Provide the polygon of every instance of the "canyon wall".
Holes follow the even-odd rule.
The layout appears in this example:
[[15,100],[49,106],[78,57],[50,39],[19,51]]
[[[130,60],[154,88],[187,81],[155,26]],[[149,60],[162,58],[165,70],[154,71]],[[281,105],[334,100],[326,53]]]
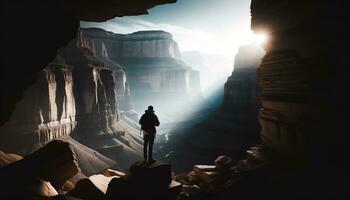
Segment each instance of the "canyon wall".
[[264,52],[262,48],[257,44],[249,44],[251,45],[241,46],[238,52],[235,57],[235,61],[234,70],[229,78],[225,84],[223,106],[224,110],[233,110],[237,111],[242,110],[248,111],[256,113],[258,111],[259,105],[258,95],[260,90],[256,82],[256,71],[261,62]]
[[37,77],[37,81],[25,91],[24,98],[18,102],[14,111],[9,121],[4,126],[0,127],[0,133],[1,141],[7,141],[5,142],[1,142],[1,149],[9,150],[13,152],[26,153],[18,150],[30,151],[35,146],[50,140],[55,139],[70,134],[77,124],[75,119],[76,115],[75,101],[75,97],[73,93],[73,80],[72,71],[73,67],[64,63],[61,59],[57,59],[51,63],[40,72]]
[[[119,102],[126,109],[131,109],[130,95],[125,73],[119,65],[115,64],[114,69],[109,68],[110,62],[107,64],[95,56],[90,50],[85,48],[80,45],[79,39],[74,39],[65,47],[59,50],[55,60],[40,72],[34,85],[27,90],[22,100],[17,104],[14,112],[10,119],[4,126],[0,127],[1,149],[21,154],[25,154],[29,153],[33,150],[51,140],[61,138],[73,134],[74,137],[79,140],[85,139],[92,140],[98,136],[109,135],[120,132],[121,127],[118,127],[117,122],[120,121]],[[117,145],[120,148],[124,145]],[[112,142],[115,146],[117,142]]]
[[184,102],[201,97],[200,78],[199,72],[184,64],[181,60],[181,55],[179,51],[177,43],[173,39],[171,34],[163,31],[143,31],[125,35],[109,32],[96,28],[90,28],[86,29],[81,29],[81,36],[80,38],[82,45],[89,49],[98,57],[105,60],[111,60],[123,66],[125,70],[129,83],[131,96],[137,108],[142,111],[149,104],[154,104],[155,100],[159,104],[164,103],[164,107],[177,102]]
[[92,53],[88,49],[80,48],[78,40],[74,40],[66,47],[60,49],[58,54],[70,65],[74,66],[73,74],[74,80],[74,96],[75,94],[77,108],[76,119],[78,123],[77,131],[80,132],[95,134],[100,131],[104,133],[113,133],[113,125],[119,118],[117,103],[116,86],[116,71],[109,69],[105,63],[94,57]]

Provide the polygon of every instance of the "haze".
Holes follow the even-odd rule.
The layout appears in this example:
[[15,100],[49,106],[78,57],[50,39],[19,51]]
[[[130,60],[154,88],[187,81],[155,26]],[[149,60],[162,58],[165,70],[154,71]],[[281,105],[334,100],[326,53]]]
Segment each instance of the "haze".
[[103,23],[96,23],[82,22],[81,27],[99,27],[109,31],[125,34],[143,30],[163,30],[172,33],[175,39],[179,44],[181,51],[197,51],[206,53],[223,55],[231,61],[239,46],[256,41],[261,41],[261,37],[256,37],[250,29],[250,1],[246,0],[221,0],[219,4],[217,0],[178,0],[177,4],[170,4],[155,7],[149,11],[149,15],[135,16],[130,17],[116,18]]

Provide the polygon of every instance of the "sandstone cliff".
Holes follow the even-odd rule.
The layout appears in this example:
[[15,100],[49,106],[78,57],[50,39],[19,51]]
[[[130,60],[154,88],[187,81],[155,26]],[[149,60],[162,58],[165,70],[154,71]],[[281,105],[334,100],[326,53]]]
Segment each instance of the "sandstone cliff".
[[16,108],[13,113],[11,118],[4,126],[0,127],[1,147],[2,149],[11,151],[22,154],[32,150],[35,146],[35,145],[70,134],[76,125],[76,115],[75,98],[73,92],[73,85],[72,66],[68,65],[58,58],[47,66],[38,74],[36,82],[26,90],[24,97],[21,101],[17,103]]
[[[140,158],[141,146],[141,139],[136,130],[135,131],[125,123],[121,123],[120,104],[124,106],[121,108],[125,111],[131,111],[130,99],[130,95],[125,73],[122,67],[114,62],[106,58],[102,59],[98,57],[89,49],[85,48],[78,37],[77,39],[72,41],[67,47],[60,49],[59,54],[67,63],[74,66],[73,76],[75,81],[74,89],[74,93],[76,100],[76,117],[77,125],[72,136],[83,144],[119,162],[119,166],[123,168]],[[121,101],[118,101],[119,97]]]
[[235,63],[234,70],[231,75],[228,79],[225,85],[225,89],[223,107],[227,110],[248,110],[257,112],[259,105],[258,97],[259,89],[256,83],[256,71],[261,62],[264,52],[262,48],[256,44],[249,44],[251,45],[241,46],[238,52],[235,57]]
[[[18,104],[11,118],[4,126],[0,127],[1,149],[25,155],[52,140],[70,135],[83,144],[98,151],[103,154],[108,156],[113,159],[118,158],[123,161],[126,166],[139,157],[141,148],[138,134],[131,131],[121,133],[124,129],[128,128],[128,124],[120,124],[119,103],[123,105],[125,110],[131,109],[130,100],[130,95],[125,73],[121,66],[114,63],[102,60],[93,55],[91,51],[81,46],[78,39],[74,39],[67,46],[59,50],[56,59],[40,72],[34,85],[27,90],[23,98]],[[113,156],[108,152],[114,150]],[[109,67],[113,63],[113,70]],[[104,147],[108,143],[108,148]],[[93,143],[98,140],[99,142]]]
[[182,62],[181,57],[177,43],[173,39],[171,34],[163,31],[143,31],[125,35],[108,32],[102,29],[95,28],[81,29],[80,41],[83,46],[89,49],[98,57],[104,60],[108,59],[120,64],[124,67],[130,86],[131,96],[136,107],[141,112],[146,104],[154,104],[154,98],[161,102],[166,102],[167,105],[180,101],[181,102],[197,98],[201,96],[200,81],[200,76],[199,72],[194,70]]

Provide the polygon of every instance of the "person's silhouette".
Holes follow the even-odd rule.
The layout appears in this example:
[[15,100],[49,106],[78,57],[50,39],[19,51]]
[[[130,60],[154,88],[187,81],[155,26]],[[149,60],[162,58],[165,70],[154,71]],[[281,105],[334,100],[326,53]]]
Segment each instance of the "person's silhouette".
[[144,135],[144,159],[146,163],[147,161],[147,147],[148,149],[148,162],[154,162],[154,160],[152,156],[153,149],[153,145],[156,133],[156,129],[155,127],[160,125],[158,118],[154,113],[153,106],[149,106],[148,108],[142,116],[139,121],[139,123],[141,126],[141,130],[143,131]]

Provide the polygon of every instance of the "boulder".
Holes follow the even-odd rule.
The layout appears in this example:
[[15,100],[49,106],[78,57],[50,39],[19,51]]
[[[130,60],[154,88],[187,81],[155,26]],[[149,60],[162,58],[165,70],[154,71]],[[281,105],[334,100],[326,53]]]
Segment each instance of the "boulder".
[[110,169],[106,169],[103,174],[104,176],[109,177],[115,176],[120,177],[126,176],[126,174],[122,172]]
[[223,156],[219,156],[215,161],[215,165],[218,171],[227,171],[232,167],[234,163],[231,157],[230,157],[226,155],[221,155]]
[[129,181],[127,176],[123,176],[125,177],[117,178],[113,178],[110,183],[109,182],[108,189],[106,195],[106,196],[108,200],[121,199],[121,200],[126,199],[133,199],[132,196],[133,198],[136,194],[134,190],[133,192],[133,186],[130,181]]
[[22,159],[24,157],[14,154],[10,153],[6,153],[2,151],[0,151],[0,167],[3,167],[14,162]]
[[171,166],[168,164],[162,163],[158,161],[149,164],[142,161],[139,161],[130,167],[130,176],[131,178],[135,183],[147,185],[151,180],[152,182],[153,187],[162,187],[166,188],[170,184],[172,180],[171,173]]
[[94,175],[87,178],[81,179],[76,185],[74,189],[70,191],[67,195],[73,197],[80,198],[86,200],[105,200],[106,198],[107,189],[109,184],[114,177],[107,177],[103,175]]
[[215,185],[219,184],[223,182],[229,178],[229,174],[225,173],[222,172],[217,170],[216,166],[208,165],[194,165],[193,170],[193,171],[198,178],[200,179],[200,183],[198,183],[201,188],[204,187],[214,184]]
[[182,188],[182,184],[178,182],[173,180],[173,182],[172,180],[168,187],[169,189],[169,196],[176,198],[179,193],[181,192]]
[[[55,193],[51,186],[52,185],[56,189],[60,189],[63,184],[70,178],[74,176],[79,170],[78,166],[76,163],[74,155],[68,143],[56,140],[51,142],[42,148],[30,155],[16,162],[9,164],[4,167],[0,168],[0,187],[2,191],[0,194],[0,199],[17,199],[15,198],[30,199],[34,196],[40,196]],[[50,182],[50,186],[46,183]],[[39,191],[47,191],[45,192],[37,192]]]
[[191,184],[197,184],[201,181],[199,177],[195,171],[192,171],[187,174],[188,178],[188,182]]
[[171,166],[168,164],[162,163],[158,161],[151,163],[146,163],[140,160],[130,167],[130,175],[112,179],[108,187],[107,195],[107,199],[138,199],[143,200],[147,199],[151,200],[170,199],[176,199],[178,195],[181,191],[182,184],[176,181],[173,181],[171,175]]
[[38,196],[47,197],[52,197],[58,195],[58,193],[54,187],[52,186],[50,182],[45,181],[38,179],[30,188],[30,190],[34,193],[40,195]]

